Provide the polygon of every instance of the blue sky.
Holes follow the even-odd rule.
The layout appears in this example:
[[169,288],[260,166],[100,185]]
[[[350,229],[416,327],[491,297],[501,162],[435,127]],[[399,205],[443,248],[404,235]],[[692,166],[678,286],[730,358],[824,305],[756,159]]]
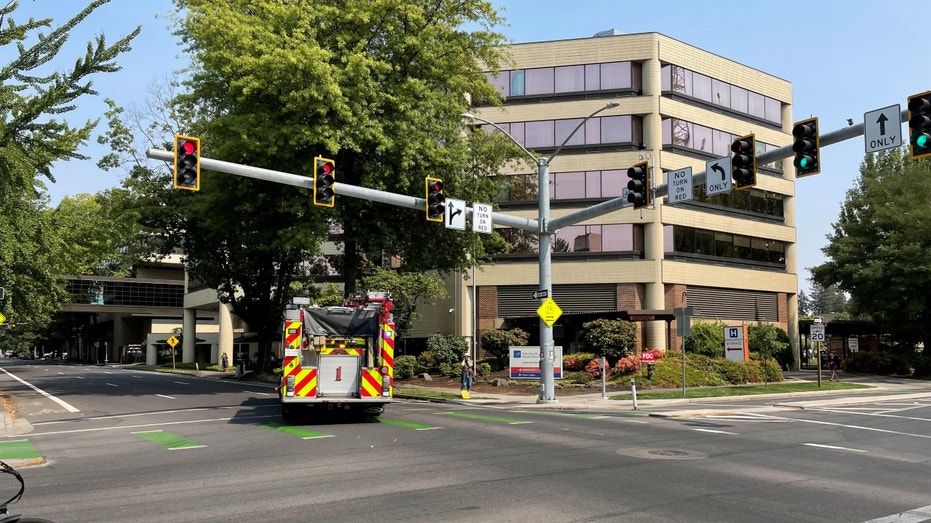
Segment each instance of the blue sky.
[[[793,87],[794,121],[818,115],[822,134],[846,126],[848,118],[861,123],[864,113],[899,103],[904,109],[908,95],[931,89],[931,54],[910,52],[923,47],[926,33],[920,22],[927,19],[928,0],[908,0],[824,2],[811,0],[710,1],[670,0],[660,3],[623,0],[490,0],[494,6],[502,8],[509,25],[500,29],[513,43],[589,37],[602,30],[613,29],[627,33],[655,31],[790,81]],[[96,78],[95,85],[103,97],[114,98],[121,106],[141,105],[153,83],[183,66],[181,52],[165,15],[175,10],[171,0],[111,0],[80,25],[62,54],[68,64],[83,51],[87,41],[102,32],[111,43],[140,24],[143,31],[133,44],[133,50],[119,60],[124,70]],[[822,251],[847,191],[856,180],[865,151],[862,136],[822,149],[822,173],[797,181],[798,265],[800,289],[809,289],[807,268],[825,262]],[[53,170],[58,182],[49,188],[53,206],[64,196],[116,187],[124,173],[98,171],[94,162],[107,151],[92,143],[84,150],[94,161],[58,163]],[[61,24],[87,4],[81,0],[22,0],[15,18],[52,17]],[[103,116],[103,100],[81,99],[79,109],[67,118],[75,124]],[[812,41],[818,52],[814,60],[802,61],[797,42]]]

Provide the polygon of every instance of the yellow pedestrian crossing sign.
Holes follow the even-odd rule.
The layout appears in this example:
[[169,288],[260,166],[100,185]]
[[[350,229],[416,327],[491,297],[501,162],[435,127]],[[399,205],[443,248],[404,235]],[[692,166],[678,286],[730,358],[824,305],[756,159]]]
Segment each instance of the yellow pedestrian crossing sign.
[[562,311],[560,308],[552,298],[547,298],[537,310],[539,316],[547,326],[551,327],[558,319],[561,315]]
[[176,337],[173,335],[166,340],[169,345],[173,348],[178,344],[180,340]]

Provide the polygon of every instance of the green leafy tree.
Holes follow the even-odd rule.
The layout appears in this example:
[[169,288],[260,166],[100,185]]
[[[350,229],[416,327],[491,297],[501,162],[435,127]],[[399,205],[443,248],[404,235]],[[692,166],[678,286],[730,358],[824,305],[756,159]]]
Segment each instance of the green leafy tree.
[[902,150],[894,149],[881,153],[867,155],[861,165],[859,178],[853,188],[848,191],[827,246],[822,249],[829,261],[812,269],[812,279],[825,288],[835,286],[852,297],[852,313],[869,315],[898,339],[912,344],[931,341],[931,257],[927,256],[931,248],[931,210],[926,197],[931,193],[931,160],[910,160]]
[[442,278],[434,274],[415,272],[402,272],[380,268],[376,268],[361,280],[360,284],[365,291],[384,292],[390,292],[394,305],[393,312],[398,336],[403,337],[419,320],[421,316],[417,309],[431,304],[440,299],[444,299],[448,295]]
[[496,359],[502,368],[506,367],[510,354],[510,346],[526,346],[529,340],[529,334],[521,329],[516,328],[508,330],[483,330],[481,334],[481,349]]
[[804,317],[809,315],[812,308],[811,300],[808,294],[806,294],[804,290],[800,290],[798,296],[798,313],[800,317]]
[[846,312],[848,308],[848,302],[847,298],[843,292],[837,285],[833,285],[826,287],[821,285],[816,282],[812,282],[812,295],[810,301],[810,307],[813,315],[834,314],[838,314]]
[[720,358],[724,357],[724,328],[727,326],[721,321],[710,322],[706,321],[699,321],[692,324],[690,328],[690,335],[685,338],[684,345],[687,354],[697,354],[715,358]]
[[748,326],[748,347],[751,352],[757,352],[764,361],[768,359],[775,359],[781,368],[786,368],[786,365],[793,363],[792,351],[789,350],[788,337],[785,332],[774,325],[766,323],[752,324]]
[[580,338],[585,348],[600,356],[604,356],[613,362],[620,358],[634,353],[637,339],[637,327],[635,323],[622,320],[613,320],[600,318],[583,324]]
[[8,296],[2,304],[5,315],[18,322],[44,326],[66,298],[63,276],[67,269],[63,242],[53,234],[54,227],[44,210],[48,200],[44,195],[45,181],[56,182],[50,170],[53,163],[76,158],[86,158],[77,151],[89,138],[97,121],[89,121],[79,127],[72,126],[58,116],[71,112],[81,97],[97,95],[90,79],[96,75],[118,70],[115,59],[130,48],[130,41],[140,32],[138,28],[109,47],[103,34],[88,44],[85,53],[74,61],[71,69],[50,72],[45,65],[59,56],[73,29],[107,0],[97,0],[90,3],[74,17],[54,28],[52,19],[29,20],[18,25],[13,18],[19,3],[13,1],[0,8],[0,45],[7,50],[11,60],[0,68],[0,158],[0,226],[0,285],[8,290]]

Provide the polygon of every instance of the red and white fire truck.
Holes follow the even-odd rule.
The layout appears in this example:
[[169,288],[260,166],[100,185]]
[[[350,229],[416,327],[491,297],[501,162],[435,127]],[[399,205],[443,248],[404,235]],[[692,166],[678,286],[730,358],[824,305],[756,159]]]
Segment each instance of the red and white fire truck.
[[385,405],[392,402],[393,391],[395,328],[391,311],[393,304],[389,294],[369,292],[363,297],[348,298],[343,306],[327,307],[304,307],[293,304],[285,311],[283,333],[283,370],[279,393],[282,417],[286,420],[293,419],[301,410],[346,411],[375,416],[383,412]]

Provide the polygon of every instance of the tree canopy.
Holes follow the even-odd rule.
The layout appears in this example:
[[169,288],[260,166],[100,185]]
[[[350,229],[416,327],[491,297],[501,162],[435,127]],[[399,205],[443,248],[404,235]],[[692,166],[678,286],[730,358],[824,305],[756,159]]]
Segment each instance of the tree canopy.
[[822,249],[829,261],[812,269],[812,278],[825,288],[834,285],[851,296],[853,314],[868,314],[902,342],[931,341],[931,256],[931,207],[927,204],[931,196],[931,160],[910,160],[902,150],[894,150],[867,155],[860,167],[860,176],[853,188],[848,191],[827,246]]
[[33,20],[19,24],[13,19],[19,3],[11,2],[0,8],[0,47],[16,47],[13,59],[0,67],[0,173],[0,250],[0,285],[7,290],[7,298],[1,305],[6,316],[18,322],[45,325],[54,311],[58,310],[65,297],[63,276],[69,267],[64,241],[52,234],[53,224],[45,210],[48,200],[44,193],[46,179],[54,183],[51,167],[53,162],[84,157],[78,150],[88,139],[97,122],[89,121],[77,127],[60,118],[73,110],[82,97],[96,95],[91,78],[98,74],[117,71],[116,57],[130,49],[130,42],[139,32],[139,28],[108,46],[103,34],[88,43],[85,54],[74,60],[70,69],[49,71],[51,61],[58,58],[73,29],[92,12],[109,0],[95,0],[63,25],[53,27],[53,19]]

